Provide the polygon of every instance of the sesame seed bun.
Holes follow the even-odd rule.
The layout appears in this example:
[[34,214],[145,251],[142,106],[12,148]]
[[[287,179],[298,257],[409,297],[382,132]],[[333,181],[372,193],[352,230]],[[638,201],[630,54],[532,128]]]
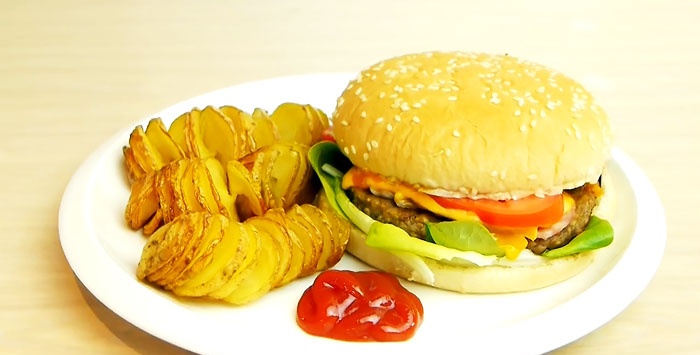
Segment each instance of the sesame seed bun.
[[501,199],[517,198],[534,194],[539,196],[554,194],[597,180],[610,153],[612,139],[611,128],[606,114],[595,102],[590,93],[574,80],[543,66],[505,55],[450,52],[428,52],[397,57],[380,62],[362,71],[347,87],[339,98],[332,117],[334,138],[344,153],[356,166],[415,185],[427,193],[444,196]]

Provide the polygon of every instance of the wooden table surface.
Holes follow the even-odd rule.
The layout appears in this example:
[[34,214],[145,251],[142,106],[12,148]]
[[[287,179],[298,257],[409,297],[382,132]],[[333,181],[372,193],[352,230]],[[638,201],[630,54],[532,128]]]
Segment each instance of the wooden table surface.
[[608,112],[616,128],[617,145],[636,161],[653,183],[664,205],[669,234],[662,264],[646,289],[630,306],[608,324],[556,352],[563,354],[688,354],[700,351],[700,263],[700,243],[695,226],[699,217],[697,183],[700,179],[700,119],[700,86],[699,1],[636,2],[620,0],[585,2],[543,0],[494,2],[446,0],[424,1],[363,0],[342,2],[314,0],[280,1],[62,1],[2,1],[0,7],[0,104],[2,127],[0,131],[0,185],[2,200],[0,207],[0,353],[172,354],[184,352],[132,326],[96,300],[75,277],[64,256],[59,240],[57,216],[63,190],[77,167],[101,142],[148,114],[195,95],[239,83],[287,75],[325,72],[354,71],[385,57],[414,51],[453,49],[509,53],[555,67],[586,84]]

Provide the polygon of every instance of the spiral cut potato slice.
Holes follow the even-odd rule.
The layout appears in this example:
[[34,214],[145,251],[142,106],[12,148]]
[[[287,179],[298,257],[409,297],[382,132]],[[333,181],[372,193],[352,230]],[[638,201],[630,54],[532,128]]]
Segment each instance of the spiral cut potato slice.
[[229,161],[238,160],[258,150],[276,143],[295,143],[310,146],[320,140],[322,132],[329,127],[329,120],[322,111],[311,106],[292,103],[283,103],[270,115],[263,109],[257,108],[250,114],[232,106],[215,107],[210,105],[202,109],[195,108],[178,116],[167,129],[160,117],[150,120],[145,131],[141,125],[135,127],[130,136],[128,145],[122,148],[129,183],[132,184],[151,172],[156,171],[175,160],[197,158],[216,158],[225,168]]
[[252,217],[244,222],[232,220],[223,215],[204,211],[184,214],[165,224],[149,237],[143,249],[137,269],[137,278],[185,297],[205,297],[239,305],[253,302],[272,290],[299,278],[331,267],[339,261],[349,239],[350,225],[334,214],[327,214],[311,204],[295,205],[287,212],[278,208],[269,209],[264,215]]
[[253,216],[261,215],[269,208],[287,209],[293,205],[311,202],[315,189],[312,179],[312,170],[306,158],[308,147],[303,145],[288,143],[275,143],[250,154],[239,161],[231,159],[225,169],[216,158],[193,158],[176,160],[156,171],[152,171],[131,186],[131,194],[126,207],[125,216],[128,225],[133,229],[143,229],[144,235],[149,235],[159,226],[172,220],[182,214],[190,212],[207,211],[224,215],[232,220],[244,220]]
[[253,189],[260,191],[263,204],[269,208],[279,208],[286,209],[295,204],[310,202],[313,198],[314,187],[311,183],[313,171],[306,157],[309,148],[305,145],[294,143],[277,143],[264,147],[241,159],[241,163],[249,170],[252,179]]
[[217,160],[212,158],[204,159],[191,158],[173,161],[157,171],[152,171],[141,180],[135,182],[131,187],[131,194],[126,207],[125,216],[128,225],[133,229],[143,229],[144,235],[150,235],[163,224],[171,221],[185,213],[206,211],[223,215],[230,219],[239,220],[235,204],[236,198],[229,193],[226,171]]
[[293,142],[310,146],[319,141],[324,130],[329,127],[329,121],[326,115],[320,110],[315,108],[310,105],[301,105],[293,103],[282,103],[273,112],[270,117],[280,132],[280,141],[285,142]]

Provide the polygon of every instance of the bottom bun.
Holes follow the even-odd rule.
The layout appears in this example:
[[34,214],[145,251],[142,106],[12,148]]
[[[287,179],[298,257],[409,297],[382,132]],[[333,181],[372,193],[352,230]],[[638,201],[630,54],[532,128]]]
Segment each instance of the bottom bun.
[[[596,250],[554,259],[538,256],[526,251],[522,254],[528,254],[525,260],[508,261],[503,258],[498,260],[502,265],[479,266],[449,264],[411,254],[401,252],[395,253],[374,248],[366,245],[365,240],[366,235],[354,225],[346,251],[372,267],[388,272],[404,279],[442,289],[464,293],[501,293],[525,291],[546,287],[566,280],[578,274],[588,267],[593,261]],[[322,190],[317,197],[316,204],[324,210],[335,213]]]
[[502,265],[480,266],[466,266],[443,263],[432,259],[416,256],[409,258],[390,252],[370,247],[365,244],[365,233],[354,227],[346,250],[352,255],[373,267],[393,274],[405,279],[438,288],[463,293],[502,293],[532,290],[552,285],[568,279],[581,272],[593,262],[593,251],[555,259],[534,256],[542,261],[522,265],[506,266]]

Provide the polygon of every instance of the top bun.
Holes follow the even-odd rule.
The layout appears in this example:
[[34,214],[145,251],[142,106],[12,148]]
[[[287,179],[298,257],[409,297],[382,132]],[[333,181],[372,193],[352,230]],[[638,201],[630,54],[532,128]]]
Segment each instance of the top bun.
[[506,55],[453,52],[427,52],[396,57],[378,63],[362,71],[347,87],[339,98],[332,117],[334,136],[340,148],[356,166],[415,185],[427,193],[455,197],[510,199],[534,194],[540,196],[560,193],[598,179],[609,156],[612,142],[611,128],[606,114],[595,102],[590,93],[574,80],[543,66]]

